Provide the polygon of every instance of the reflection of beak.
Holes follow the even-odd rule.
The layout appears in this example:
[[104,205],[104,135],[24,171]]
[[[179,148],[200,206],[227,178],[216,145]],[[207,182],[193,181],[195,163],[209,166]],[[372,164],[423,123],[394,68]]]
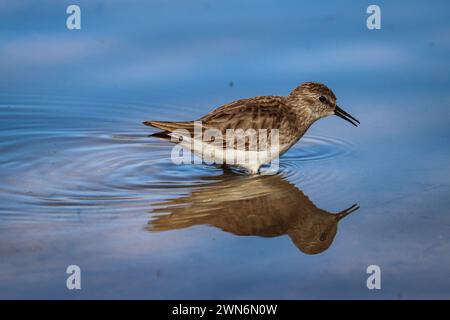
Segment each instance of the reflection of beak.
[[337,220],[338,221],[345,217],[346,216],[352,213],[360,208],[359,205],[355,204],[350,207],[340,212],[335,215]]
[[359,126],[356,124],[360,124],[360,122],[355,118],[342,109],[338,106],[336,105],[334,114],[343,119],[349,122],[355,126]]

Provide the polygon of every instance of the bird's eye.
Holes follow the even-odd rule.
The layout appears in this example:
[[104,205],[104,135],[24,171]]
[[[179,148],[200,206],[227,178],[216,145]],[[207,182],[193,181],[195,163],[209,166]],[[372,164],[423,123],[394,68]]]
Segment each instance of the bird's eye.
[[326,233],[322,233],[320,237],[320,241],[322,241],[322,242],[327,238],[327,234]]
[[321,102],[325,102],[327,100],[326,97],[322,96],[320,96],[319,99]]

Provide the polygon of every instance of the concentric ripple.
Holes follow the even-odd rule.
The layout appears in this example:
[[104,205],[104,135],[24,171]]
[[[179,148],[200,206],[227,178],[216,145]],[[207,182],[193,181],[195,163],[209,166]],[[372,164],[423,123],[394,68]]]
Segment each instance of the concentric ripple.
[[[188,119],[199,112],[185,107],[152,105],[134,105],[77,100],[38,98],[23,99],[1,98],[0,106],[0,220],[30,222],[46,220],[83,221],[107,219],[128,218],[148,213],[154,204],[168,198],[174,198],[189,193],[192,189],[225,180],[222,169],[204,165],[174,165],[169,157],[173,146],[169,142],[148,136],[152,129],[142,126],[141,122],[149,117],[165,119]],[[302,163],[329,160],[349,153],[352,149],[348,142],[317,136],[310,136],[302,139],[300,143],[282,157],[279,174],[292,182],[312,180],[321,177],[309,174],[303,170]]]
[[[333,161],[339,158],[349,156],[353,150],[353,146],[350,142],[340,139],[321,136],[310,136],[306,135],[294,146],[285,154],[281,157],[280,166],[281,173],[291,181],[304,183],[325,182],[332,178],[332,172],[324,170],[311,170],[311,168],[305,170],[304,165],[313,162],[322,162]],[[315,169],[324,167],[322,163],[317,163]]]

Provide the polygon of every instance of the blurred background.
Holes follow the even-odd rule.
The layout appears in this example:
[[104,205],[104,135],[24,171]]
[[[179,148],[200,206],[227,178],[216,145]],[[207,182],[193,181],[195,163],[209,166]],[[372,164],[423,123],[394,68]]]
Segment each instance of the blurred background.
[[[446,1],[265,1],[204,0],[100,1],[3,0],[0,5],[0,298],[251,298],[450,298],[450,183],[450,125],[450,3]],[[319,207],[335,213],[357,202],[362,208],[342,222],[331,248],[313,257],[300,252],[287,236],[264,238],[258,236],[238,237],[206,222],[190,228],[151,233],[146,226],[156,212],[172,213],[168,200],[182,199],[188,207],[198,186],[209,186],[212,180],[227,181],[220,170],[202,166],[178,167],[170,163],[170,145],[147,138],[151,130],[140,125],[143,120],[186,120],[196,118],[218,106],[234,100],[259,95],[286,95],[305,80],[326,83],[337,95],[339,105],[362,122],[357,129],[337,118],[321,120],[308,131],[308,136],[281,159],[281,180],[301,191]],[[65,267],[79,263],[85,280],[82,291],[67,291]],[[366,268],[373,263],[382,269],[382,289],[370,291],[366,286]],[[81,30],[66,29],[66,8],[73,3],[81,7]],[[368,30],[366,8],[373,3],[381,7],[381,30]]]
[[[342,98],[350,95],[356,99],[352,104],[367,102],[367,93],[378,96],[377,100],[386,99],[386,95],[403,100],[410,98],[412,94],[428,96],[441,102],[448,87],[449,14],[447,1],[414,1],[378,1],[382,11],[382,30],[368,30],[366,26],[366,9],[371,3],[364,1],[348,1],[342,4],[331,1],[285,1],[278,3],[271,1],[160,1],[44,1],[24,1],[2,1],[0,8],[1,45],[0,86],[2,93],[13,94],[66,95],[143,101],[216,105],[241,97],[272,94],[284,95],[303,81],[314,80],[329,84]],[[66,25],[66,7],[75,3],[81,7],[81,30],[67,30]]]

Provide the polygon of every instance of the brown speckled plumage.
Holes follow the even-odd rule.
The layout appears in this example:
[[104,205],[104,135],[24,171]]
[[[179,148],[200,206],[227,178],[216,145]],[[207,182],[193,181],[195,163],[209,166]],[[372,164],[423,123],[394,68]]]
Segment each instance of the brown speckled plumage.
[[[214,128],[220,130],[224,136],[227,129],[241,129],[245,130],[250,129],[267,129],[269,134],[271,129],[280,129],[280,143],[286,143],[294,137],[302,134],[302,126],[295,112],[287,106],[285,97],[275,96],[259,96],[253,98],[243,99],[224,105],[216,109],[196,121],[202,121],[203,129]],[[145,124],[156,127],[163,130],[171,132],[177,129],[186,129],[193,133],[194,127],[194,122],[175,122],[153,121],[146,121]]]

